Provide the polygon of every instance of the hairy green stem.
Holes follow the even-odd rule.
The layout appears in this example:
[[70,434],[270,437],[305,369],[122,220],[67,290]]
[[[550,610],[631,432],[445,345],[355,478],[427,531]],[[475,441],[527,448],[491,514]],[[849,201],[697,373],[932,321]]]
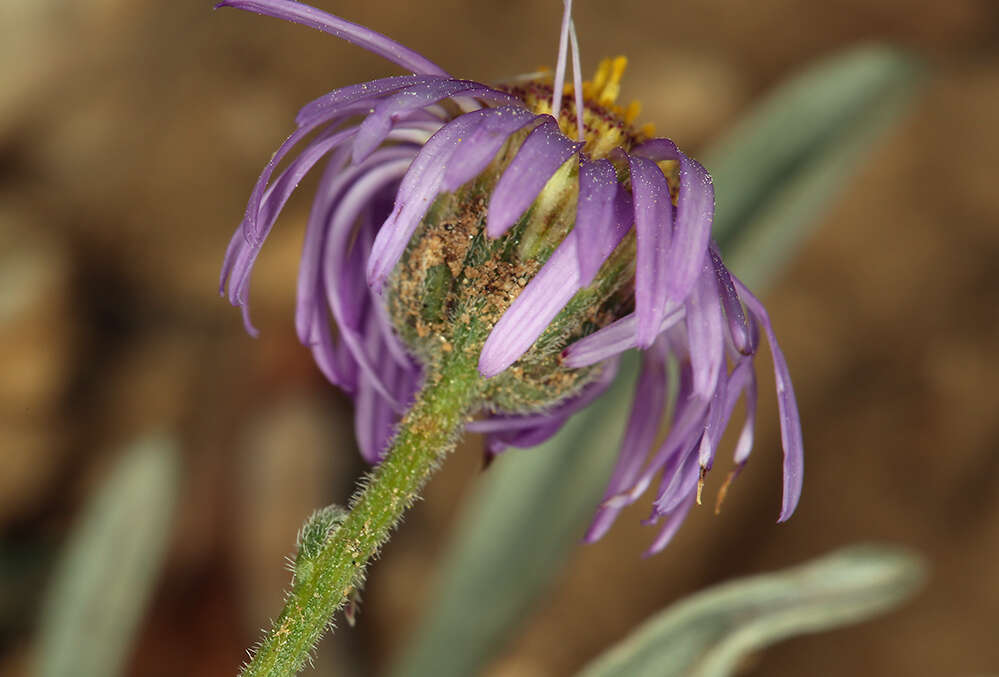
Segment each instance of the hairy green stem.
[[385,460],[362,481],[352,500],[349,515],[331,532],[327,541],[309,562],[308,572],[296,571],[294,583],[282,612],[242,673],[243,677],[285,677],[301,670],[324,630],[331,625],[333,616],[362,584],[367,563],[387,541],[391,532],[418,496],[421,489],[444,456],[455,447],[460,426],[482,392],[483,380],[476,369],[477,351],[454,351],[430,373],[427,382],[402,420]]

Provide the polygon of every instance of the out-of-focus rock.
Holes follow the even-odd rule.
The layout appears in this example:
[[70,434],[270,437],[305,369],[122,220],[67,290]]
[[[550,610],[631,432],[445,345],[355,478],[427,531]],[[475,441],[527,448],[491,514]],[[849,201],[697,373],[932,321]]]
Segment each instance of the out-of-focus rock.
[[62,427],[55,425],[71,368],[71,343],[75,335],[73,319],[70,315],[70,264],[64,248],[51,238],[39,233],[38,227],[14,197],[0,195],[0,446],[4,465],[0,477],[0,523],[36,504],[56,472],[62,449],[61,443]]
[[0,420],[29,420],[40,422],[52,414],[66,384],[74,326],[70,311],[70,262],[64,247],[52,238],[40,233],[37,223],[10,196],[0,196]]

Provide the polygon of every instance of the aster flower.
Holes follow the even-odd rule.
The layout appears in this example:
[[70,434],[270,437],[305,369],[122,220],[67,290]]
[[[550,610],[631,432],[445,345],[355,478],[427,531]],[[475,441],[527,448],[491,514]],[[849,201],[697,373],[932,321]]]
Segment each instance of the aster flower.
[[[311,26],[381,55],[409,73],[337,89],[303,106],[296,119],[297,127],[273,155],[253,189],[244,217],[229,245],[222,270],[221,289],[243,312],[248,331],[255,333],[248,316],[250,275],[257,255],[286,201],[304,175],[323,159],[326,165],[309,217],[298,281],[295,329],[326,377],[354,398],[356,435],[365,460],[382,462],[397,425],[436,365],[455,351],[472,351],[481,382],[466,430],[487,435],[487,454],[542,443],[609,386],[622,351],[640,349],[643,363],[616,468],[587,539],[599,539],[622,509],[657,484],[650,522],[664,523],[650,551],[664,548],[700,494],[738,400],[744,397],[746,414],[736,445],[731,480],[747,460],[753,445],[757,391],[754,361],[765,333],[775,370],[783,449],[782,522],[794,512],[802,485],[801,427],[788,369],[764,306],[725,267],[710,234],[715,199],[709,173],[670,141],[634,124],[639,107],[616,105],[625,59],[604,60],[592,81],[581,82],[578,44],[566,1],[556,68],[495,86],[453,77],[422,56],[373,31],[291,0],[227,0],[219,3]],[[571,55],[573,83],[565,78]]]

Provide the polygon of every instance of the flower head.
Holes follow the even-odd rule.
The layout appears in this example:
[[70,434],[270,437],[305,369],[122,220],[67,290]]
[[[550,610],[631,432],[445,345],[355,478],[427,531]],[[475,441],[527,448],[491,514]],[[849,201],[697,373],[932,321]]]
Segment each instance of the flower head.
[[[800,423],[787,367],[763,305],[725,268],[710,235],[714,206],[713,185],[705,168],[647,127],[634,126],[639,106],[618,107],[618,89],[626,60],[604,60],[592,81],[581,82],[577,40],[566,0],[556,69],[495,87],[450,76],[432,62],[378,33],[291,0],[227,0],[218,3],[310,25],[381,55],[411,73],[337,89],[305,105],[297,116],[297,127],[266,165],[226,254],[221,283],[231,302],[243,308],[246,326],[250,273],[262,244],[295,186],[316,163],[328,158],[308,222],[298,284],[296,329],[326,377],[355,398],[357,439],[365,459],[378,463],[397,421],[418,390],[428,368],[451,350],[473,351],[486,384],[480,407],[483,415],[465,429],[487,434],[488,453],[541,443],[607,388],[614,375],[618,354],[640,348],[644,361],[617,466],[587,539],[600,538],[620,511],[658,481],[651,521],[666,520],[651,550],[664,548],[695,501],[739,397],[745,397],[746,416],[735,450],[735,474],[748,459],[753,443],[756,385],[754,366],[761,329],[769,342],[775,368],[784,454],[784,494],[780,521],[791,516],[800,495],[802,468]],[[300,149],[275,179],[276,167],[300,144]],[[575,79],[564,82],[570,53]]]

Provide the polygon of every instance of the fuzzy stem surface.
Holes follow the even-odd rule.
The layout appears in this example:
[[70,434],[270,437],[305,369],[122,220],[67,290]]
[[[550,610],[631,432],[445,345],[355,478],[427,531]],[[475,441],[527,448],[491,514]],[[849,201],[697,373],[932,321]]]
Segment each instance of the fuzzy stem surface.
[[297,674],[309,659],[311,651],[327,627],[331,627],[334,614],[348,601],[352,592],[362,586],[367,564],[386,542],[406,511],[418,497],[421,489],[445,456],[455,447],[462,424],[480,396],[485,383],[477,371],[477,352],[456,350],[431,369],[425,385],[400,423],[385,460],[363,479],[351,501],[349,514],[313,559],[307,575],[298,571],[283,610],[243,671],[241,677],[283,677]]

